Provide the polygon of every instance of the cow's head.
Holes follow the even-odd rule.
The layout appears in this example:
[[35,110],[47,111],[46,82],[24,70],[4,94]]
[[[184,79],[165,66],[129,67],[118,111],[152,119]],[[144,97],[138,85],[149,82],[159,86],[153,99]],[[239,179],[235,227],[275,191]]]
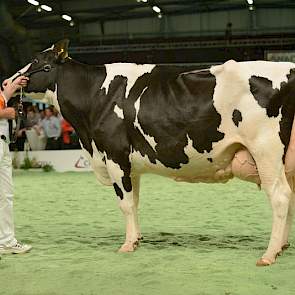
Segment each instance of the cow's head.
[[32,60],[32,62],[27,65],[9,79],[14,79],[20,75],[27,75],[30,79],[28,85],[25,91],[29,96],[33,98],[48,104],[56,105],[57,101],[56,92],[57,71],[59,66],[65,62],[68,57],[68,50],[69,40],[65,39],[58,42],[51,47],[36,55]]

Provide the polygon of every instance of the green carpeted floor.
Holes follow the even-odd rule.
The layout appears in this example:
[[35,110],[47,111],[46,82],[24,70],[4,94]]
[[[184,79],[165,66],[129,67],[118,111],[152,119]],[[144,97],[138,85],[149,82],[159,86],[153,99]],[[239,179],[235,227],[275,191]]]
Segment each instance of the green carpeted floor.
[[[267,246],[271,225],[271,212],[266,196],[257,189],[255,185],[235,180],[225,184],[196,184],[176,183],[171,180],[151,175],[144,176],[141,185],[140,216],[144,240],[136,253],[122,254],[115,252],[124,241],[124,222],[112,188],[99,185],[92,173],[69,173],[19,172],[14,175],[15,189],[15,214],[16,230],[18,239],[32,244],[34,248],[30,254],[3,256],[0,262],[0,295],[7,295],[97,295],[155,295],[159,294],[168,295],[282,295],[295,294],[295,251],[293,246],[282,255],[274,266],[263,268],[256,268],[255,263]],[[294,242],[294,233],[289,241]]]

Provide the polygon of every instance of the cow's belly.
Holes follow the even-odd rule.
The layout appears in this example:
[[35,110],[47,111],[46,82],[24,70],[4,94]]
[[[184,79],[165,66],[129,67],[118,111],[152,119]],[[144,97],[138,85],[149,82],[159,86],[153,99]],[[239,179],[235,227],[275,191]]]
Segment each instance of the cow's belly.
[[177,169],[173,169],[166,166],[157,160],[155,165],[150,162],[147,156],[143,157],[139,152],[133,152],[131,157],[132,161],[133,174],[152,173],[172,178],[177,181],[194,182],[204,182],[208,183],[215,182],[226,182],[233,177],[231,166],[231,164],[236,152],[241,146],[233,143],[232,145],[219,145],[218,147],[214,148],[212,152],[204,154],[200,154],[194,148],[186,149],[186,154],[190,160],[187,164],[181,164],[181,168]]

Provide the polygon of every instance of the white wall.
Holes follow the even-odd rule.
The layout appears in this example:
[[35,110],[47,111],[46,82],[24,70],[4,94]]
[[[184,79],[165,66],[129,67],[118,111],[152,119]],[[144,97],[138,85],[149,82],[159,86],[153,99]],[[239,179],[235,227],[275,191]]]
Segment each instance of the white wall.
[[[41,165],[48,164],[52,165],[56,171],[60,172],[73,171],[79,171],[77,172],[86,171],[91,171],[90,163],[85,156],[83,150],[61,150],[57,151],[31,151],[27,153],[30,159],[35,158],[37,162]],[[11,154],[13,159],[15,159],[19,165],[23,163],[24,157],[26,156],[26,152],[12,152]]]

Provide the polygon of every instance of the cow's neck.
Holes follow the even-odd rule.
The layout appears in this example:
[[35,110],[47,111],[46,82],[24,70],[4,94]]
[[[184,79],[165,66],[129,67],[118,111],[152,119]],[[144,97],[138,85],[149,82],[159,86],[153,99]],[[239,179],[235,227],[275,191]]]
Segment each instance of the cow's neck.
[[[92,155],[92,142],[93,138],[92,131],[92,127],[89,121],[89,117],[93,107],[94,100],[99,100],[99,95],[101,87],[105,78],[105,66],[100,67],[85,65],[71,59],[65,63],[59,66],[57,76],[57,96],[61,112],[65,119],[70,122],[75,129],[85,149]],[[103,112],[103,109],[99,109],[101,110],[96,112],[96,116],[100,117],[100,111]]]

